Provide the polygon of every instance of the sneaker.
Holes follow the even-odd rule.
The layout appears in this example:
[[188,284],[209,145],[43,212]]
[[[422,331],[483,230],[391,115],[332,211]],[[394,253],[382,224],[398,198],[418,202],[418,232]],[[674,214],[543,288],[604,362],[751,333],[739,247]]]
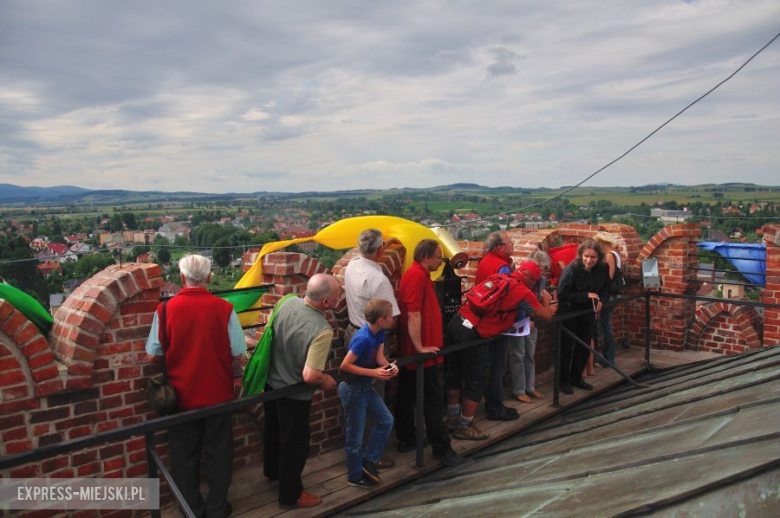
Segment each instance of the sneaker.
[[354,481],[348,480],[348,485],[353,487],[357,487],[365,489],[372,489],[378,486],[379,482],[374,481],[367,476],[363,476],[360,480]]
[[369,478],[374,482],[379,483],[380,481],[378,470],[373,462],[369,460],[364,458],[362,466],[363,466],[363,470],[364,478]]
[[579,380],[572,383],[573,386],[588,391],[593,390],[593,386],[583,380]]
[[472,440],[476,441],[488,439],[490,434],[486,432],[482,432],[476,425],[473,421],[469,425],[465,426],[460,426],[455,430],[454,435],[455,438],[463,440]]
[[445,421],[446,427],[448,432],[452,433],[458,428],[459,424],[459,415],[448,415]]
[[388,459],[384,458],[374,462],[374,466],[379,470],[389,469],[394,467],[396,465],[396,461],[393,459]]
[[562,384],[560,387],[560,391],[564,393],[569,395],[573,394],[573,389],[571,385],[569,384]]
[[459,465],[463,463],[465,459],[457,454],[451,448],[442,454],[434,454],[434,458],[439,461],[446,466],[450,467]]

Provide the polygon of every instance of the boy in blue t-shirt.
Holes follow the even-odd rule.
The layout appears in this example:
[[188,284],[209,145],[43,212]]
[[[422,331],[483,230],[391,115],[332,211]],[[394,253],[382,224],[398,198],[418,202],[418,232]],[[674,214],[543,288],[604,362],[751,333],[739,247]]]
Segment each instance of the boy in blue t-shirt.
[[[367,323],[354,334],[349,345],[349,349],[340,367],[341,371],[347,375],[345,380],[339,384],[339,396],[343,405],[346,423],[346,435],[345,448],[349,485],[369,489],[377,486],[380,482],[375,464],[379,459],[389,438],[394,420],[384,402],[372,385],[373,378],[388,380],[396,376],[398,372],[395,362],[391,363],[386,359],[384,351],[385,331],[395,326],[395,319],[392,315],[393,305],[386,299],[372,299],[367,304],[364,310]],[[364,452],[362,448],[364,430],[367,416],[371,418],[374,424]]]

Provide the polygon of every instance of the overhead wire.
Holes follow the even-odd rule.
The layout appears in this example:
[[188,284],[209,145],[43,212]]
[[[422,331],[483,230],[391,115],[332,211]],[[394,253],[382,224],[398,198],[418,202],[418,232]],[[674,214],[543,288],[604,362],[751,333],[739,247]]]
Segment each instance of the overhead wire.
[[535,207],[541,206],[561,197],[579,187],[595,176],[622,159],[678,117],[700,101],[709,95],[732,78],[738,73],[757,56],[773,43],[780,37],[780,32],[769,41],[727,77],[713,87],[663,123],[642,139],[622,154],[586,177],[578,183],[564,190],[560,193],[547,199],[520,208],[465,222],[454,223],[443,226],[452,226],[470,224],[491,219],[499,216],[511,214]]

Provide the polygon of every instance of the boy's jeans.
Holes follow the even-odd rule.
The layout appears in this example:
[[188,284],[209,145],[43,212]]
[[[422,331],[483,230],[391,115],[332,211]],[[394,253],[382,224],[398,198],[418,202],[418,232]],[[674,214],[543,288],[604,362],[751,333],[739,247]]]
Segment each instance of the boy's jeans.
[[[346,431],[345,450],[348,474],[348,481],[358,481],[363,477],[362,462],[363,457],[373,462],[379,460],[389,438],[394,420],[392,415],[377,392],[371,384],[349,384],[342,381],[339,385],[339,396],[343,406],[346,424]],[[363,435],[367,416],[371,418],[374,423],[364,454],[362,450]]]

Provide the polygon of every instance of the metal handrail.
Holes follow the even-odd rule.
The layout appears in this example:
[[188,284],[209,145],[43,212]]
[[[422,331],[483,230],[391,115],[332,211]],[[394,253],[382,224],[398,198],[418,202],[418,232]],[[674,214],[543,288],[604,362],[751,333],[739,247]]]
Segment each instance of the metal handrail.
[[[188,517],[193,514],[155,450],[154,432],[202,418],[225,413],[232,413],[251,406],[308,391],[311,387],[304,382],[271,391],[238,399],[212,406],[183,412],[138,423],[121,428],[38,448],[31,451],[0,457],[0,471],[99,444],[122,440],[135,435],[145,435],[148,471],[149,478],[156,478],[158,469],[168,482],[179,505]],[[417,365],[416,408],[416,460],[418,467],[423,465],[424,392],[423,381],[424,370],[423,365],[426,360],[492,342],[502,338],[499,336],[455,344],[447,344],[436,353],[427,353],[396,359],[397,365],[402,366],[414,363]],[[689,300],[701,300],[780,309],[780,304],[776,304],[657,292],[645,291],[638,294],[620,298],[604,303],[605,307],[614,307],[644,298],[645,310],[645,367],[650,369],[650,298],[661,297]],[[561,322],[593,312],[588,309],[554,316],[551,320],[539,323],[540,327],[551,325],[555,327],[554,338],[554,405],[559,406],[560,370],[560,352]],[[623,377],[636,386],[642,387],[600,354],[575,336],[578,343],[596,354]],[[160,516],[160,510],[152,510],[152,516]],[[344,376],[335,375],[334,379],[339,380]]]

